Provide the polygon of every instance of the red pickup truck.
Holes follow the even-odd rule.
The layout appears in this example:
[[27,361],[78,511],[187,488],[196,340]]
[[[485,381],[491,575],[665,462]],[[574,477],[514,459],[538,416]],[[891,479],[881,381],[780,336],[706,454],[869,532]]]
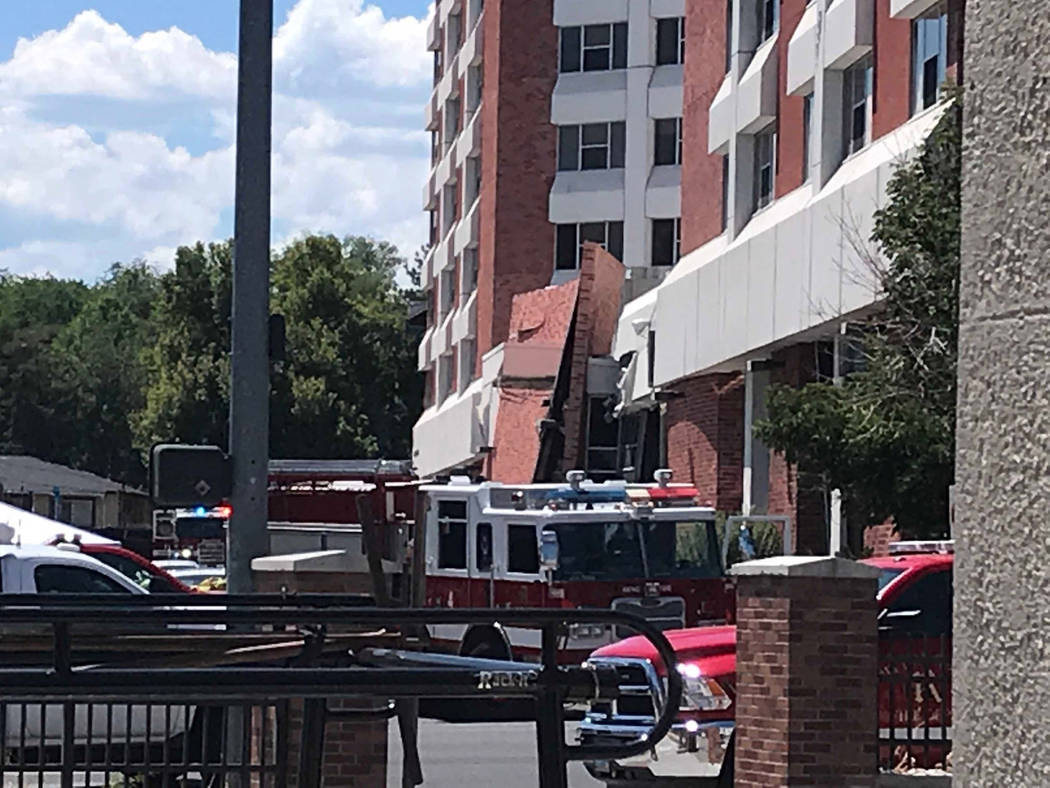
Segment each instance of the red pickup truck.
[[[934,766],[951,750],[950,673],[953,579],[953,554],[950,542],[934,543],[895,543],[890,556],[863,560],[881,570],[878,585],[880,658],[879,677],[872,676],[873,688],[878,680],[880,763],[907,761],[918,766]],[[665,632],[676,653],[684,684],[682,706],[672,732],[649,753],[628,760],[587,762],[590,774],[613,788],[710,784],[731,785],[733,764],[730,748],[734,726],[736,626],[715,626]],[[653,725],[654,703],[661,704],[664,691],[663,667],[652,645],[643,638],[630,638],[594,651],[591,662],[616,664],[624,681],[618,701],[594,703],[578,731],[581,744],[608,744],[637,740]],[[912,737],[921,740],[922,748],[900,743]]]

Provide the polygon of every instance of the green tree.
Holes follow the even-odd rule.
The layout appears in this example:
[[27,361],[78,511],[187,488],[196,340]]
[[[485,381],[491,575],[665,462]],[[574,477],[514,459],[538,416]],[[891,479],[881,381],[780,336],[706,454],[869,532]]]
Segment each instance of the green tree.
[[229,387],[229,326],[232,286],[232,246],[230,242],[180,247],[176,252],[174,269],[161,276],[152,314],[155,330],[154,342],[143,350],[143,359],[147,380],[142,409],[134,415],[133,422],[137,444],[144,448],[158,442],[208,443],[226,447],[228,440],[227,422]]
[[861,326],[861,346],[864,350],[864,369],[848,376],[838,387],[821,381],[795,389],[778,385],[769,391],[766,420],[756,426],[762,441],[805,470],[825,490],[842,489],[854,552],[859,549],[859,529],[892,516],[903,533],[914,536],[938,535],[947,531],[947,495],[954,476],[956,383],[960,231],[961,105],[957,98],[924,144],[917,158],[900,166],[888,184],[887,205],[876,213],[872,241],[882,256],[869,256],[884,297],[881,310]]
[[156,327],[151,315],[158,288],[158,276],[144,262],[127,265],[114,265],[103,279],[93,287],[79,312],[59,333],[53,345],[53,356],[69,388],[75,392],[74,403],[77,428],[69,446],[69,464],[112,478],[140,485],[145,484],[146,476],[142,453],[136,449],[129,415],[143,407],[146,375],[142,349],[152,345]]

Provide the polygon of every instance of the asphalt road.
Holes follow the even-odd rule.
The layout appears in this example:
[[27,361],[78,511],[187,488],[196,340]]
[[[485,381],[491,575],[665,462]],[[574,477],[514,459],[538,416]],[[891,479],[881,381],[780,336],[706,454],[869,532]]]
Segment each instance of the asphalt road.
[[[526,723],[472,724],[453,724],[421,719],[419,747],[425,782],[423,788],[530,788],[538,787],[535,725]],[[388,775],[388,788],[401,788],[401,771],[400,737],[395,723],[391,723]],[[600,788],[603,784],[589,777],[582,765],[573,762],[569,769],[569,788]]]

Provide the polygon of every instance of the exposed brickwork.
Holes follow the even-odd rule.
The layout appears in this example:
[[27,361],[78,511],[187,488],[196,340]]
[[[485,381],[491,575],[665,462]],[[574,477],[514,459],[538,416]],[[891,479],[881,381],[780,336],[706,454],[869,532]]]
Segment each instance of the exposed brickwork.
[[719,235],[722,230],[722,156],[708,154],[708,113],[710,105],[725,76],[726,38],[725,32],[727,3],[723,0],[686,0],[686,55],[684,67],[683,104],[683,135],[681,251],[686,254]]
[[563,411],[563,425],[565,440],[562,461],[562,471],[585,466],[586,441],[584,416],[587,399],[587,375],[589,359],[595,355],[605,355],[609,353],[619,314],[625,267],[610,254],[596,244],[586,243],[582,252],[575,328],[573,337],[569,392]]
[[901,538],[893,521],[869,527],[865,529],[863,537],[865,550],[873,556],[885,556],[889,554],[889,544]]
[[705,503],[721,511],[738,512],[742,502],[744,390],[743,376],[735,373],[693,377],[674,383],[673,390],[684,396],[668,401],[665,419],[668,464],[678,481],[689,481],[697,486]]
[[492,480],[507,483],[531,483],[534,477],[540,445],[538,425],[539,420],[546,417],[549,407],[547,403],[551,394],[551,387],[533,388],[515,387],[500,387],[500,399],[493,443],[494,448],[489,457],[488,476]]
[[[786,86],[788,45],[778,44],[779,74],[776,169],[775,196],[779,197],[792,191],[805,181],[803,173],[804,149],[803,97],[786,95]],[[789,42],[807,6],[806,0],[782,0],[779,42]]]
[[557,36],[553,21],[552,0],[500,0],[486,4],[483,33],[485,42],[483,98],[481,112],[482,134],[482,174],[478,278],[477,351],[478,372],[483,354],[506,339],[513,295],[548,285],[553,267],[554,229],[547,219],[548,199],[555,172],[556,132],[550,121],[550,99],[557,77]]
[[890,0],[876,0],[874,62],[874,93],[872,127],[872,139],[877,139],[892,131],[907,121],[911,114],[911,21],[891,18],[889,12]]
[[875,580],[740,576],[737,594],[737,673],[735,786],[741,787],[823,786],[841,788],[874,786],[876,768],[876,708],[877,638]]

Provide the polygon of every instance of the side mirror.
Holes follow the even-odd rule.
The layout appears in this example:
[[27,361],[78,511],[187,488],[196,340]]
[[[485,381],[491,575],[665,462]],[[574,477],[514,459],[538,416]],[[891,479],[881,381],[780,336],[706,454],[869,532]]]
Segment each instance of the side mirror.
[[557,534],[553,531],[543,531],[541,537],[540,545],[539,547],[541,568],[554,572],[558,569],[559,561],[560,548]]

